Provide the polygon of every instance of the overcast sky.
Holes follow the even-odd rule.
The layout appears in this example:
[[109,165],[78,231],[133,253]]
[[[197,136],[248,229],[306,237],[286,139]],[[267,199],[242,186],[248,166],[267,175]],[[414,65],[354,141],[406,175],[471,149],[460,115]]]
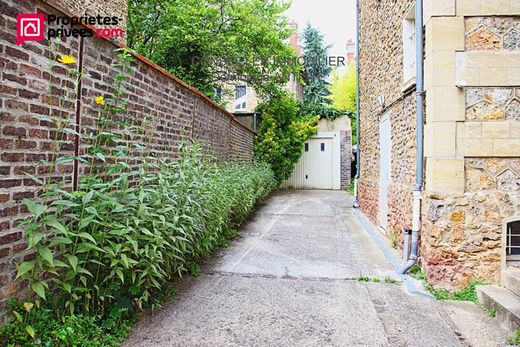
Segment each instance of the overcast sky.
[[319,29],[324,34],[326,42],[334,45],[329,52],[329,55],[345,56],[345,45],[349,38],[355,39],[356,25],[355,20],[356,0],[294,0],[291,7],[286,14],[290,19],[294,19],[298,23],[300,32],[303,30],[308,22]]

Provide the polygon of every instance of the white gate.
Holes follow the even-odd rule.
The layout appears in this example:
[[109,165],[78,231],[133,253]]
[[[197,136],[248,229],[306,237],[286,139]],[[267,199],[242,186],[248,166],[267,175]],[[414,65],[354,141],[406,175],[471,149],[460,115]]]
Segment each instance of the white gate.
[[379,224],[385,231],[388,225],[388,188],[391,176],[391,132],[390,117],[386,113],[380,121],[379,132],[380,173],[379,182]]
[[287,188],[310,189],[340,189],[340,132],[318,132],[318,134],[310,138],[305,142],[302,155],[300,159],[296,165],[290,178],[284,182],[283,186]]

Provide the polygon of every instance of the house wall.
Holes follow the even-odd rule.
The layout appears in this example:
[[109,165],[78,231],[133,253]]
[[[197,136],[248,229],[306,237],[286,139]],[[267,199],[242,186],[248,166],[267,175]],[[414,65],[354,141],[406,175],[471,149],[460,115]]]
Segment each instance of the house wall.
[[[54,157],[51,144],[56,135],[53,125],[37,116],[59,117],[74,124],[79,119],[81,138],[70,135],[61,144],[59,155],[74,156],[76,144],[80,155],[88,146],[88,135],[96,120],[98,107],[94,101],[98,95],[111,96],[114,77],[119,70],[111,64],[117,61],[115,49],[120,47],[102,38],[91,37],[83,39],[82,63],[80,67],[81,38],[64,38],[56,43],[45,41],[24,43],[20,46],[16,45],[16,15],[21,12],[34,13],[38,10],[48,13],[54,13],[53,9],[38,1],[0,0],[0,203],[0,314],[7,298],[24,292],[27,283],[14,280],[16,275],[16,264],[31,258],[20,222],[28,217],[27,209],[22,202],[23,198],[36,199],[39,193],[39,186],[24,173],[45,179],[50,168],[43,162]],[[132,142],[150,146],[157,157],[176,157],[179,143],[191,138],[201,142],[220,159],[231,160],[250,160],[252,156],[253,132],[236,121],[233,116],[196,90],[142,57],[136,55],[135,70],[128,81],[130,85],[123,97],[128,103],[128,112],[118,120],[132,119],[144,133],[126,139]],[[76,177],[73,163],[58,165],[52,177],[65,180],[71,186],[80,179],[85,167],[80,165]],[[80,110],[75,107],[77,100],[71,92],[76,86],[76,81],[68,72],[72,69],[81,69],[84,76],[81,82]],[[77,64],[64,66],[56,61],[57,53],[77,56]],[[59,106],[59,95],[69,95],[63,106]],[[111,132],[124,132],[123,128],[115,127]],[[49,91],[49,81],[52,81],[52,92]]]
[[[502,221],[520,212],[520,91],[520,3],[515,0],[424,0],[425,56],[425,182],[421,211],[422,215],[420,264],[428,274],[429,282],[439,287],[462,288],[475,279],[497,283],[499,276]],[[402,21],[408,9],[415,1],[361,1],[361,53],[360,57],[361,109],[360,123],[361,173],[359,185],[360,208],[375,224],[379,226],[379,120],[388,111],[392,128],[391,178],[388,196],[389,204],[389,225],[385,233],[398,232],[401,236],[403,227],[411,225],[411,194],[415,179],[415,93],[404,91],[402,84]],[[384,106],[377,98],[384,98]]]
[[520,212],[520,104],[519,100],[520,72],[520,5],[519,1],[463,0],[443,0],[430,2],[429,11],[425,15],[426,34],[425,47],[426,127],[425,131],[426,187],[423,203],[422,265],[428,274],[430,283],[449,288],[465,286],[474,279],[498,283],[500,270],[502,220]]
[[[402,231],[404,227],[410,227],[411,219],[411,202],[415,176],[415,99],[412,91],[404,91],[402,64],[403,54],[402,21],[413,0],[399,1],[383,0],[381,1],[360,1],[360,18],[361,25],[360,52],[360,106],[361,110],[360,125],[361,172],[358,190],[361,210],[377,225],[381,224],[378,217],[379,207],[379,125],[381,117],[388,113],[390,117],[392,150],[391,151],[391,175],[388,198],[389,202],[389,219],[388,228],[382,232],[388,235],[393,232]],[[379,96],[385,99],[383,107],[378,100]]]

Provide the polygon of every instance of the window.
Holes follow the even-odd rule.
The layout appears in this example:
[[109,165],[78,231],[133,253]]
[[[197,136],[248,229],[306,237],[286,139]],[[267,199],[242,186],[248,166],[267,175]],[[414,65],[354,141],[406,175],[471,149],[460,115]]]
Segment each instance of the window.
[[242,104],[242,109],[246,109],[247,108],[247,104],[248,103],[244,102]]
[[246,86],[244,85],[239,85],[235,86],[235,99],[238,99],[245,95],[246,95]]
[[412,6],[403,20],[403,83],[407,85],[413,83],[414,78],[416,77],[416,43],[415,20],[415,6]]
[[309,150],[309,144],[307,143],[305,143],[304,149],[305,147],[305,152],[308,152]]
[[325,143],[321,143],[321,150],[322,152],[325,151]]
[[518,257],[520,254],[520,220],[518,221],[514,221],[507,224],[506,228],[506,255],[508,259],[513,260],[519,260]]

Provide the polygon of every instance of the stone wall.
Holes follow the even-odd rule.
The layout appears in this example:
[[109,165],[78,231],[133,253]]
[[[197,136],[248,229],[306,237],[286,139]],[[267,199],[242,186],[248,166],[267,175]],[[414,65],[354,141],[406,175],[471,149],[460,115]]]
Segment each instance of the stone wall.
[[467,286],[474,279],[495,283],[499,281],[501,264],[502,221],[520,212],[520,110],[518,65],[520,48],[520,8],[515,9],[503,3],[484,0],[476,0],[472,3],[459,0],[449,13],[434,13],[426,25],[426,50],[432,71],[438,71],[437,75],[424,72],[428,87],[426,108],[427,128],[425,142],[427,159],[426,190],[423,198],[422,219],[421,264],[428,274],[429,282],[439,287],[460,288]]
[[[388,0],[381,1],[362,1],[360,19],[361,28],[360,51],[361,115],[360,122],[361,173],[359,184],[359,191],[360,208],[375,224],[380,225],[379,216],[379,125],[381,117],[386,114],[390,116],[392,145],[391,154],[391,175],[388,198],[389,202],[389,210],[387,234],[397,231],[402,231],[404,227],[410,227],[412,190],[414,185],[415,169],[415,98],[412,92],[404,90],[402,65],[403,53],[402,20],[414,1],[410,0],[397,2]],[[384,98],[384,106],[380,104],[378,97]]]
[[442,287],[464,287],[475,279],[490,282],[498,282],[501,263],[501,245],[502,223],[504,219],[517,215],[520,211],[520,152],[512,147],[514,157],[508,157],[511,143],[503,147],[498,141],[507,141],[520,139],[520,109],[518,88],[465,88],[466,102],[466,121],[457,123],[457,133],[458,143],[462,143],[460,151],[465,153],[464,166],[464,194],[446,194],[426,193],[425,198],[423,221],[423,231],[424,249],[423,264],[428,273],[430,282]]
[[[17,264],[32,257],[26,250],[27,246],[20,223],[28,216],[26,207],[22,203],[23,198],[37,198],[39,189],[34,181],[27,177],[26,172],[44,180],[50,167],[41,161],[49,160],[54,156],[51,145],[56,134],[51,123],[37,116],[58,117],[73,124],[79,119],[81,138],[70,135],[65,138],[60,148],[60,155],[83,154],[87,145],[88,136],[97,116],[98,105],[94,101],[97,96],[110,96],[115,75],[120,71],[111,64],[117,60],[115,49],[120,48],[107,40],[99,38],[64,38],[57,43],[47,41],[25,42],[20,46],[16,46],[16,15],[21,12],[34,13],[38,11],[53,13],[53,9],[43,3],[34,1],[0,0],[0,223],[0,312],[7,298],[24,290],[24,283],[14,281]],[[252,156],[253,133],[235,120],[233,116],[196,90],[142,57],[136,55],[135,70],[131,75],[124,99],[128,102],[128,112],[121,120],[130,119],[148,133],[130,138],[133,143],[149,144],[158,157],[176,157],[176,149],[180,142],[190,138],[200,141],[219,158],[229,160],[250,160]],[[85,168],[76,162],[57,166],[51,177],[63,179],[71,185],[78,182]],[[76,86],[76,80],[68,73],[72,69],[81,69],[84,76],[81,82],[81,97],[77,99],[70,93]],[[57,53],[73,55],[78,61],[71,65],[63,65],[56,61]],[[59,95],[68,95],[69,99],[60,107]],[[49,91],[49,81],[52,81],[52,91]],[[124,131],[116,128],[113,132]]]
[[[421,210],[422,216],[420,264],[428,274],[430,283],[445,288],[462,288],[475,278],[495,283],[499,276],[502,220],[520,212],[520,188],[518,166],[520,155],[520,6],[517,0],[424,0],[425,54],[424,60],[425,104],[424,152],[425,156],[425,185]],[[379,213],[379,125],[382,115],[389,115],[391,126],[391,176],[388,197],[388,233],[396,232],[401,236],[403,227],[410,227],[412,191],[415,179],[415,103],[413,89],[409,92],[403,82],[403,19],[415,1],[361,1],[360,81],[361,85],[360,143],[361,151],[361,175],[359,183],[360,209],[377,225],[381,225]]]

